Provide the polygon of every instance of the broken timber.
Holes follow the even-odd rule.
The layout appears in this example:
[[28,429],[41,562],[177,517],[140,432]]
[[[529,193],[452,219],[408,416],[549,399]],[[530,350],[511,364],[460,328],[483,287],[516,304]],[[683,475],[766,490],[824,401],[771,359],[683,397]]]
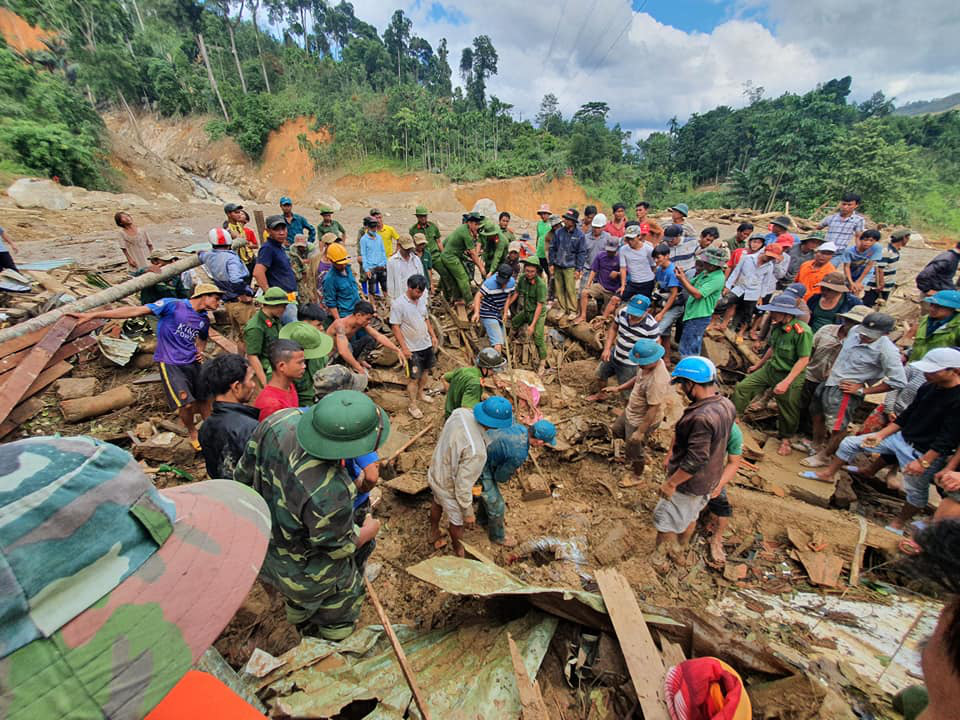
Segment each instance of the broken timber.
[[37,379],[57,351],[77,324],[77,319],[70,317],[61,317],[11,373],[9,378],[3,386],[3,391],[0,395],[0,422],[6,419],[14,408],[25,396],[30,387]]
[[663,696],[663,683],[665,670],[661,656],[656,647],[630,585],[622,574],[613,569],[597,569],[596,574],[597,582],[622,650],[645,720],[670,720]]
[[538,683],[535,678],[531,680],[515,642],[508,631],[507,636],[521,707],[521,720],[549,720],[549,715]]

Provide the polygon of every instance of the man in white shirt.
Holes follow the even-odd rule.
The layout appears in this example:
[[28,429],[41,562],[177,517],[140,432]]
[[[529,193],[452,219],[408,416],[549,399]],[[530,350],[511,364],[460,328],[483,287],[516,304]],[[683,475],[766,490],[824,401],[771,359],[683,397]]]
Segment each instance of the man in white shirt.
[[415,252],[415,242],[409,234],[400,235],[398,243],[398,251],[387,261],[387,294],[392,302],[407,292],[407,279],[414,275],[424,275],[422,262]]
[[429,376],[429,372],[436,363],[435,349],[438,345],[434,330],[428,316],[428,306],[426,294],[427,280],[422,274],[414,274],[406,280],[407,289],[405,293],[394,300],[391,305],[389,321],[401,353],[408,380],[407,389],[410,401],[408,411],[417,420],[424,416],[418,405],[419,400],[432,404],[433,400],[425,394],[425,387]]
[[744,254],[729,276],[725,285],[728,292],[728,303],[719,329],[724,331],[736,314],[734,325],[734,331],[749,325],[758,300],[764,296],[764,291],[775,285],[775,265],[782,255],[781,246],[769,245],[761,252],[749,255]]

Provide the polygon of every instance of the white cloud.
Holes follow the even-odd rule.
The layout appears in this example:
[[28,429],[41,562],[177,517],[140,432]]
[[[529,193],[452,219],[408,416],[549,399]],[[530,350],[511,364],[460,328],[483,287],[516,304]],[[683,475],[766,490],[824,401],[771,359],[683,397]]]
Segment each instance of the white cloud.
[[[461,50],[478,34],[489,34],[499,54],[499,74],[489,82],[488,92],[511,104],[524,119],[533,117],[545,92],[557,94],[564,115],[569,117],[584,102],[597,100],[609,103],[612,119],[639,136],[664,127],[672,116],[684,121],[691,113],[705,111],[721,104],[742,106],[745,81],[765,88],[767,98],[787,91],[804,92],[834,77],[853,75],[855,99],[864,99],[878,89],[902,102],[943,96],[959,90],[960,53],[950,39],[960,34],[960,17],[953,0],[922,0],[912,3],[889,0],[740,0],[729,18],[708,32],[687,32],[657,20],[656,15],[669,18],[669,4],[633,13],[627,0],[558,3],[541,0],[487,0],[481,4],[451,0],[441,3],[461,12],[468,21],[458,25],[427,20],[432,0],[420,0],[403,9],[414,22],[414,31],[436,45],[442,36],[448,39],[455,83]],[[380,0],[356,0],[357,15],[383,30],[397,5]]]

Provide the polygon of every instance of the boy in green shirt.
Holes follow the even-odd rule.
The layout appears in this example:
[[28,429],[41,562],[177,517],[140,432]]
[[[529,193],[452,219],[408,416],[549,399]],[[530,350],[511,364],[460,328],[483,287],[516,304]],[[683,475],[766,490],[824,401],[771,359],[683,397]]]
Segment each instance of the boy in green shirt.
[[544,327],[546,315],[547,287],[545,282],[539,275],[540,264],[538,258],[530,257],[523,260],[523,276],[518,280],[515,292],[509,297],[505,310],[505,314],[518,297],[522,298],[522,308],[512,317],[511,328],[517,328],[526,324],[526,336],[534,339],[540,359],[538,373],[543,372],[546,366],[547,351],[545,342]]
[[715,308],[722,294],[725,280],[723,269],[729,259],[729,251],[725,248],[708,247],[702,253],[697,263],[700,270],[691,282],[682,271],[675,274],[689,295],[683,315],[683,328],[679,345],[679,353],[681,358],[700,354],[703,336],[709,324]]
[[303,321],[296,321],[283,326],[279,333],[279,338],[293,340],[303,348],[306,370],[301,377],[294,380],[300,406],[312,405],[315,401],[315,393],[314,376],[317,371],[326,367],[328,356],[333,347],[333,339],[327,334],[319,329],[309,322]]
[[771,329],[767,350],[759,361],[748,369],[748,375],[736,385],[731,399],[736,408],[738,415],[742,415],[751,401],[769,388],[773,388],[774,398],[778,407],[778,436],[782,441],[777,453],[784,456],[791,453],[790,441],[797,431],[800,417],[800,400],[805,378],[805,369],[809,363],[813,345],[813,333],[807,324],[795,317],[803,313],[791,295],[782,294],[773,298],[771,303],[757,308],[770,313]]

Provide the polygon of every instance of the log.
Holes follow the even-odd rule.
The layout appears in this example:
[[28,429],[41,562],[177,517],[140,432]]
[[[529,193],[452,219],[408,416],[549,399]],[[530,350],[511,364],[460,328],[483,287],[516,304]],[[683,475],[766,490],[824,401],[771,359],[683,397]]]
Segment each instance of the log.
[[33,347],[25,358],[10,374],[0,394],[0,422],[6,419],[15,406],[25,397],[29,388],[47,366],[53,356],[61,347],[69,334],[77,324],[77,319],[63,316],[57,320],[55,325],[48,331],[37,345]]
[[[41,330],[55,323],[66,314],[86,312],[109,303],[118,301],[132,294],[174,277],[201,264],[199,258],[194,255],[165,266],[160,272],[148,272],[119,284],[50,311],[30,320],[15,325],[0,331],[0,354],[8,354],[15,350],[7,350],[5,343],[36,331]],[[32,342],[15,349],[29,346]]]
[[750,341],[745,339],[742,343],[737,343],[736,335],[730,328],[724,329],[724,336],[729,342],[733,349],[740,353],[748,362],[747,367],[756,364],[760,361],[760,357],[749,346]]
[[579,324],[559,328],[561,331],[577,340],[589,348],[597,352],[601,352],[603,348],[602,344],[598,336],[589,323],[577,323]]
[[95,396],[62,401],[60,405],[65,421],[73,423],[89,418],[105,414],[109,412],[129,406],[136,402],[136,396],[128,385],[122,385]]
[[99,387],[99,382],[97,378],[93,377],[86,377],[82,378],[67,378],[57,381],[55,389],[58,397],[61,401],[89,397],[95,395]]

